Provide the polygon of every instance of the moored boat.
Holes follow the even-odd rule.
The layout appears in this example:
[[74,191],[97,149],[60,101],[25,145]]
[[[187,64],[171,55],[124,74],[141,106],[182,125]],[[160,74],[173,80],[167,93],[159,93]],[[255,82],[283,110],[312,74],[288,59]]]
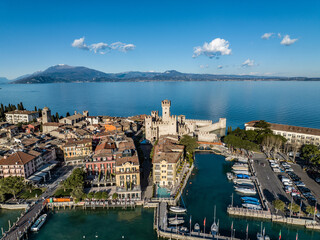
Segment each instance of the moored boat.
[[244,201],[250,201],[259,202],[259,199],[252,197],[241,197],[241,200]]
[[47,214],[44,214],[40,216],[32,226],[31,229],[31,231],[35,231],[33,232],[39,231],[40,227],[41,228],[45,221],[47,216]]
[[173,206],[171,208],[170,206],[170,211],[177,213],[184,213],[188,210],[186,209],[181,207]]
[[194,226],[194,231],[196,232],[200,232],[200,227],[199,223],[196,223]]
[[235,191],[236,191],[243,194],[254,195],[256,194],[256,190],[255,189],[243,188],[235,187]]
[[181,217],[170,217],[169,216],[168,221],[172,221],[177,219],[178,220],[182,220],[185,218]]
[[169,221],[169,224],[172,225],[180,225],[184,223],[186,221],[182,220],[174,219],[176,220]]
[[259,205],[257,205],[249,203],[245,203],[241,205],[245,208],[256,210],[262,210],[262,207]]
[[228,180],[232,180],[233,178],[233,174],[229,172],[227,172],[227,176]]

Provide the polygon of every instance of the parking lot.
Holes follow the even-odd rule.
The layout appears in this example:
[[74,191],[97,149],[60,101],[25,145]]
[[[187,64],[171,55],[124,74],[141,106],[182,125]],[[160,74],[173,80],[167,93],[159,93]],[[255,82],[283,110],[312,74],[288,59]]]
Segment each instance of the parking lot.
[[[297,164],[293,164],[287,165],[287,169],[291,168],[290,172],[285,172],[285,168],[280,164],[279,168],[281,172],[274,172],[271,167],[269,162],[263,154],[255,154],[253,158],[254,160],[253,165],[262,188],[265,198],[268,200],[271,211],[275,211],[272,205],[272,200],[279,199],[283,201],[288,205],[292,200],[299,205],[300,204],[300,200],[299,196],[292,198],[290,193],[286,193],[284,189],[285,187],[281,180],[282,176],[287,178],[294,183],[292,187],[298,190],[297,193],[306,191],[311,193],[301,194],[302,205],[302,209],[304,209],[309,205],[314,206],[316,201],[318,204],[320,201],[320,188],[319,184],[309,177],[307,173]],[[303,187],[299,187],[295,186],[295,181],[303,182],[298,184],[306,185]],[[319,204],[316,208],[319,209]],[[314,196],[315,200],[311,197]],[[305,196],[310,195],[307,197]]]
[[269,203],[270,210],[274,212],[275,211],[271,203],[276,199],[279,199],[285,202],[289,203],[290,201],[289,195],[284,191],[283,186],[281,182],[278,177],[278,175],[282,175],[280,174],[274,173],[269,165],[269,162],[268,162],[263,154],[255,154],[253,158],[255,160],[254,161],[253,165],[256,172],[256,175],[261,185],[263,193],[265,197],[270,204]]

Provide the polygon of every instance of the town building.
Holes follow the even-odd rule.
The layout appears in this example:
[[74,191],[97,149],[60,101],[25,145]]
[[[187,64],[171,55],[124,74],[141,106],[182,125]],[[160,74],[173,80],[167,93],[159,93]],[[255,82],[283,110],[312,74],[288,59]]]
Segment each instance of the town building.
[[138,155],[133,141],[131,138],[125,138],[121,141],[117,141],[121,139],[115,139],[116,144],[118,153],[116,157],[116,184],[117,188],[116,192],[118,193],[119,198],[136,199],[141,199],[140,173],[140,167]]
[[22,177],[26,179],[27,178],[33,174],[36,170],[36,165],[35,160],[37,157],[20,151],[8,156],[4,156],[0,161],[0,178],[3,178],[11,176]]
[[211,120],[200,120],[188,119],[183,115],[176,116],[171,114],[170,109],[171,105],[171,101],[167,100],[163,100],[161,104],[162,104],[162,117],[160,117],[158,111],[152,111],[150,116],[145,117],[145,129],[146,139],[152,142],[158,140],[161,136],[168,135],[189,135],[197,137],[198,141],[214,142],[218,140],[218,136],[214,131],[226,128],[226,118],[220,118],[219,122],[215,123]]
[[91,137],[86,139],[78,140],[72,139],[68,140],[63,146],[64,156],[66,164],[71,165],[84,164],[84,162],[85,158],[90,156],[92,153],[92,141]]
[[60,123],[71,125],[75,125],[75,124],[80,122],[86,120],[86,119],[88,112],[86,111],[84,111],[83,114],[82,114],[75,112],[75,114],[71,116],[66,117],[59,120],[59,124]]
[[[295,144],[299,146],[306,144],[312,144],[318,146],[320,146],[320,129],[318,129],[302,127],[287,125],[271,123],[269,123],[270,125],[269,129],[270,128],[273,132],[274,134],[279,135],[280,135],[286,138],[288,143],[293,144]],[[252,122],[245,123],[245,129],[248,130],[255,130],[260,128],[255,127],[255,124],[260,121],[250,121]]]
[[14,110],[16,111],[13,111],[5,113],[6,118],[6,122],[11,123],[9,124],[25,123],[30,122],[37,119],[39,117],[39,113],[36,111],[18,110]]
[[184,160],[184,145],[179,145],[177,140],[171,137],[161,137],[158,142],[154,147],[154,151],[152,160],[153,166],[153,183],[161,187],[173,188],[176,184],[180,182],[178,175],[179,170],[181,172]]
[[44,107],[42,110],[42,123],[47,123],[51,122],[51,111],[48,107]]

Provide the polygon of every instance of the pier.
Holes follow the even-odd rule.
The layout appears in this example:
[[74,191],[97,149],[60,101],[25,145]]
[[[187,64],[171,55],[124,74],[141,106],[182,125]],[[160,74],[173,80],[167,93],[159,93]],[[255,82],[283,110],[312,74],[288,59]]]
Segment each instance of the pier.
[[233,237],[222,236],[218,234],[219,235],[213,236],[212,234],[208,233],[197,232],[191,231],[191,228],[189,233],[180,232],[177,230],[168,228],[167,219],[168,212],[167,207],[168,209],[168,204],[165,202],[160,202],[162,203],[158,203],[158,205],[154,212],[154,227],[157,232],[158,239],[160,237],[164,238],[182,240],[198,240],[205,239],[232,240],[241,240],[233,236]]
[[25,213],[22,213],[21,217],[18,217],[17,221],[12,225],[14,226],[10,226],[10,221],[9,224],[9,230],[5,232],[3,232],[2,237],[3,240],[17,240],[22,239],[27,236],[28,232],[29,229],[36,220],[40,215],[46,206],[44,201],[39,201],[28,209],[27,209]]

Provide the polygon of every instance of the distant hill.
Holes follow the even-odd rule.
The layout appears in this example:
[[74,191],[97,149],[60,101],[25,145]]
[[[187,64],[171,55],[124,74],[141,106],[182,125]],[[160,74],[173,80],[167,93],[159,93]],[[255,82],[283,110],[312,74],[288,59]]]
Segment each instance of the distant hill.
[[0,83],[7,83],[10,81],[8,79],[4,77],[0,77]]
[[320,81],[320,78],[294,77],[274,77],[243,75],[226,75],[204,74],[183,73],[173,70],[166,71],[162,73],[160,72],[141,72],[135,71],[119,73],[107,73],[84,67],[76,67],[63,64],[59,64],[48,68],[48,69],[31,74],[22,76],[14,80],[12,83],[19,84],[51,83],[89,82],[110,82],[133,81],[242,81],[246,80],[259,81],[269,81],[273,80],[278,81]]

